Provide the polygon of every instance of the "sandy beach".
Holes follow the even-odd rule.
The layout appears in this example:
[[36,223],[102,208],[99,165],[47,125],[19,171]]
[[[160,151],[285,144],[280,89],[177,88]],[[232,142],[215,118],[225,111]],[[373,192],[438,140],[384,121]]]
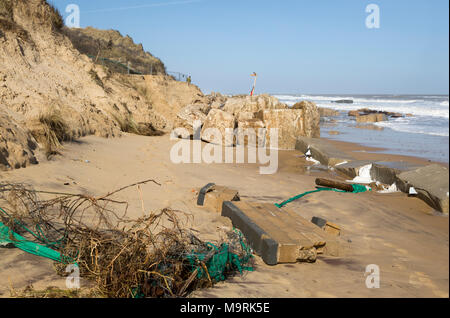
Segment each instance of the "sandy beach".
[[[321,3],[301,1],[258,3],[192,0],[130,5],[86,1],[81,4],[52,3],[46,0],[0,0],[0,298],[189,298],[449,298],[448,73],[448,45],[441,49],[448,39],[448,2],[416,9],[416,18],[405,17],[403,5],[391,5],[391,15],[403,27],[379,23],[379,5]],[[425,22],[428,33],[417,23],[404,29],[410,21]],[[447,22],[444,33],[438,24]]]
[[[342,257],[319,256],[316,263],[281,264],[269,267],[256,255],[256,271],[236,276],[211,288],[196,291],[190,297],[416,297],[449,297],[449,242],[448,217],[436,215],[428,205],[416,198],[409,198],[403,193],[381,194],[374,192],[355,194],[324,192],[313,194],[292,203],[288,206],[307,220],[316,215],[342,226],[341,240],[348,248]],[[196,206],[197,191],[207,183],[212,182],[237,189],[243,200],[266,202],[280,202],[299,193],[314,189],[314,178],[321,176],[330,176],[329,172],[311,169],[299,151],[284,151],[280,153],[279,171],[272,175],[260,175],[257,164],[173,164],[169,159],[170,148],[174,143],[168,136],[152,137],[126,135],[122,138],[106,139],[92,136],[81,138],[78,142],[65,144],[61,156],[56,156],[50,162],[43,159],[39,165],[2,173],[0,180],[26,183],[40,190],[82,193],[99,196],[125,185],[150,178],[158,181],[162,186],[151,184],[141,186],[144,209],[148,211],[169,207],[191,213],[194,218],[192,226],[202,239],[214,241],[219,239],[220,231],[232,228],[230,220]],[[0,249],[0,297],[10,297],[10,287],[19,290],[30,284],[39,290],[53,285],[64,289],[65,279],[57,276],[50,260],[27,254],[17,249]],[[143,213],[139,192],[135,187],[120,194],[119,198],[130,202],[128,217],[139,217]],[[365,283],[365,267],[370,264],[377,264],[381,270],[380,289],[367,289]],[[334,141],[341,150],[353,152],[357,157],[376,156],[366,147]],[[382,156],[383,160],[399,160],[396,156]],[[421,159],[402,157],[420,163]]]

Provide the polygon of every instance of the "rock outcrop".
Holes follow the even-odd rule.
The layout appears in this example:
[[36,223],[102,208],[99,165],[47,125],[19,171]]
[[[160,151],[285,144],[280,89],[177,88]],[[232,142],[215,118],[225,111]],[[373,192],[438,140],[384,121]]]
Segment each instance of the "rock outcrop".
[[339,100],[333,101],[334,103],[347,104],[353,104],[354,101],[349,99],[342,99],[344,100]]
[[328,108],[318,107],[319,113],[321,118],[322,117],[332,117],[339,116],[340,114],[340,112],[336,110]]
[[266,139],[266,145],[270,146],[270,129],[275,128],[278,132],[278,149],[283,149],[290,150],[295,149],[296,139],[301,136],[308,137],[320,137],[320,126],[319,128],[320,117],[316,106],[315,108],[295,109],[284,109],[268,110],[263,112],[263,119],[267,130]]
[[226,112],[219,109],[212,109],[208,114],[206,119],[202,128],[201,135],[202,140],[212,143],[217,144],[221,144],[228,147],[235,145],[234,139],[235,117],[231,114]]
[[371,114],[358,116],[356,116],[356,119],[358,123],[372,123],[377,122],[386,121],[387,119],[386,115],[382,114],[375,113]]
[[279,100],[272,96],[268,95],[259,95],[257,96],[233,97],[227,99],[222,109],[227,112],[236,116],[238,114],[242,112],[250,112],[254,113],[262,110],[277,109],[285,109],[288,107],[284,104],[279,102]]
[[238,121],[237,142],[240,145],[256,147],[265,145],[265,136],[264,132],[265,124],[264,122],[258,119],[252,118],[254,119],[242,120]]
[[178,129],[181,128],[185,129],[189,132],[189,136],[181,134],[182,138],[186,138],[190,136],[195,136],[199,135],[201,131],[201,127],[202,127],[207,117],[202,110],[202,105],[189,105],[185,107],[178,113],[177,117],[174,122],[174,129]]

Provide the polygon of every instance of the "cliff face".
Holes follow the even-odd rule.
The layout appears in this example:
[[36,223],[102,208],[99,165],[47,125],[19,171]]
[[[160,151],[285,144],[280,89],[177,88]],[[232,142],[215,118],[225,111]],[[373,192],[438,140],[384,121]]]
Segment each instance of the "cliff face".
[[127,70],[119,65],[101,58],[112,59],[110,60],[119,61],[123,64],[127,65],[129,61],[131,69],[143,74],[157,74],[166,75],[166,69],[162,61],[149,53],[144,51],[142,44],[135,44],[130,36],[122,36],[121,33],[115,30],[100,30],[90,27],[83,29],[74,29],[64,28],[63,33],[68,36],[75,48],[79,50],[81,53],[95,57],[98,64],[102,64],[108,67],[111,71],[125,73]]
[[[101,65],[93,63],[91,59],[76,49],[69,38],[64,33],[61,17],[56,10],[44,0],[0,0],[0,169],[24,167],[31,163],[36,163],[36,151],[63,141],[90,134],[108,137],[120,135],[124,129],[123,120],[161,130],[169,129],[172,119],[170,115],[165,114],[165,105],[172,107],[175,111],[188,104],[198,96],[203,96],[197,87],[173,81],[166,76],[138,76],[118,74]],[[179,91],[183,92],[183,98],[170,101]]]

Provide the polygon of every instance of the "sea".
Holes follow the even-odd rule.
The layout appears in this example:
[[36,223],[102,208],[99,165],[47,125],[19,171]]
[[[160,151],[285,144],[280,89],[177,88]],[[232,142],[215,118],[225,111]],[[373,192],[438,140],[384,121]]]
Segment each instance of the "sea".
[[[449,163],[449,95],[346,95],[325,95],[301,94],[296,95],[286,94],[274,94],[280,101],[290,106],[302,100],[314,101],[318,106],[338,110],[341,114],[336,117],[326,117],[321,119],[321,136],[329,139],[356,143],[372,147],[383,148],[382,153],[404,155],[418,157],[433,161]],[[349,111],[362,108],[368,108],[374,110],[400,113],[406,116],[398,118],[391,118],[387,121],[366,125],[357,124],[356,119],[347,115]],[[350,100],[354,103],[335,103],[343,100]]]

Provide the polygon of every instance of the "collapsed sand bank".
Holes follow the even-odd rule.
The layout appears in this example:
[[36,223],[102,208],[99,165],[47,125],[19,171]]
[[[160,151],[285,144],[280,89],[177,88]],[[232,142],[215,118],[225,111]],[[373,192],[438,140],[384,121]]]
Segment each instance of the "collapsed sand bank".
[[[269,267],[257,256],[257,270],[218,284],[214,288],[196,291],[193,297],[305,297],[448,297],[448,250],[448,218],[433,215],[431,208],[419,199],[409,198],[403,193],[382,194],[374,193],[353,194],[331,193],[312,194],[288,206],[307,219],[317,215],[343,227],[342,239],[347,241],[351,248],[347,256],[341,258],[321,257],[313,264],[288,264]],[[29,168],[1,173],[0,180],[27,183],[40,190],[52,190],[99,195],[143,179],[152,178],[159,181],[163,186],[145,185],[141,187],[143,202],[146,211],[170,207],[192,213],[194,220],[193,227],[204,240],[216,240],[220,229],[231,227],[230,221],[196,206],[196,191],[207,183],[212,182],[238,189],[242,199],[275,203],[314,188],[314,181],[316,176],[330,176],[330,172],[311,168],[298,151],[280,151],[279,156],[279,168],[277,174],[260,176],[258,164],[172,164],[169,156],[171,147],[177,141],[170,141],[168,136],[152,137],[127,135],[122,138],[107,139],[91,136],[83,138],[77,143],[65,143],[63,155]],[[53,270],[51,261],[24,253],[16,249],[0,249],[0,297],[9,297],[9,286],[19,289],[31,283],[38,289],[51,285],[65,287],[65,279],[58,277]],[[370,264],[379,264],[381,272],[381,289],[367,289],[365,285],[365,267]],[[142,213],[139,190],[129,189],[118,197],[130,202],[129,217],[139,217]],[[390,155],[383,155],[383,160],[389,160]],[[351,150],[352,144],[345,144]]]

